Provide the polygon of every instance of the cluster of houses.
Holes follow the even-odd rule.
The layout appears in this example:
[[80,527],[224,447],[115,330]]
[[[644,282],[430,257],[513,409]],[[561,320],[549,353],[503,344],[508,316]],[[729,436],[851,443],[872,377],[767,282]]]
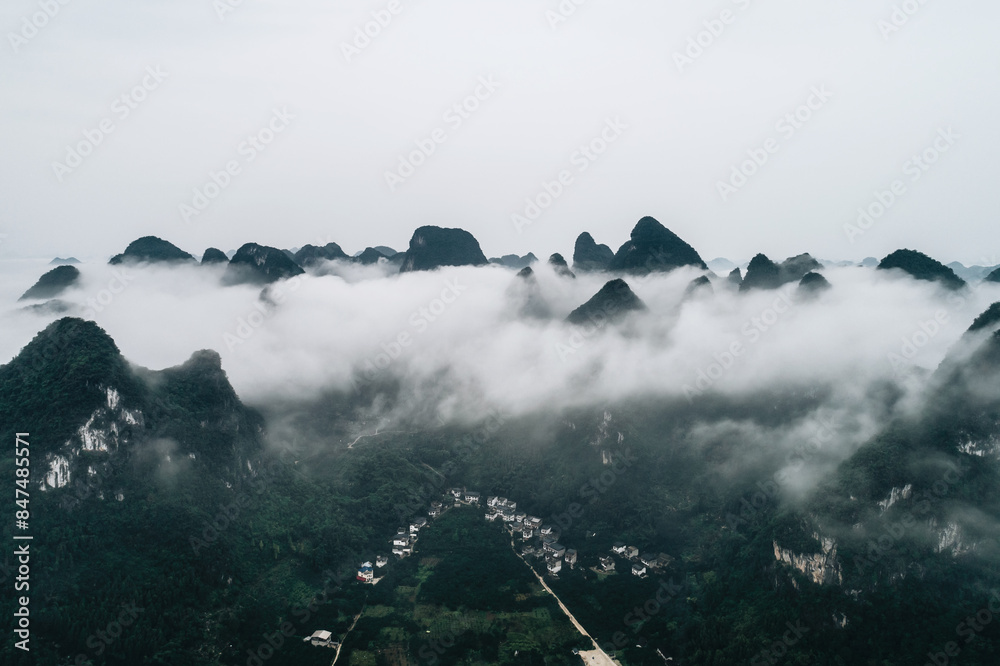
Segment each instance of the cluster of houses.
[[[436,518],[449,508],[453,506],[480,504],[480,493],[473,491],[468,491],[458,488],[450,488],[445,492],[441,501],[433,501],[430,505],[427,517],[417,517],[407,526],[399,527],[396,534],[391,540],[392,548],[391,553],[401,559],[413,554],[421,530],[428,525],[428,518]],[[389,564],[389,555],[378,555],[375,560],[374,566],[371,561],[362,563],[358,570],[357,579],[363,583],[375,584],[379,581],[375,576],[376,569],[381,569]]]
[[[646,577],[650,571],[658,572],[666,568],[673,561],[672,557],[662,552],[657,554],[649,553],[640,554],[639,550],[634,546],[629,546],[622,542],[616,542],[611,549],[612,553],[625,559],[631,563],[631,574],[640,577]],[[616,566],[614,558],[610,556],[599,556],[599,568],[605,573],[615,572]]]
[[[407,557],[413,553],[415,546],[417,542],[420,530],[427,526],[429,520],[424,517],[418,517],[407,526],[403,526],[399,527],[396,534],[392,539],[392,553],[401,559]],[[385,558],[387,563],[389,558]]]
[[[485,519],[492,522],[501,521],[512,536],[519,534],[524,545],[521,552],[524,557],[545,558],[547,572],[557,579],[564,565],[574,569],[579,555],[576,550],[567,548],[559,543],[559,530],[543,522],[541,518],[518,511],[516,502],[505,497],[489,496],[485,503]],[[401,559],[413,554],[420,530],[428,525],[428,518],[440,517],[448,508],[464,505],[479,505],[482,498],[478,492],[457,488],[449,488],[440,501],[431,502],[427,516],[414,519],[408,526],[400,527],[392,540],[392,553]],[[636,547],[617,541],[610,550],[630,563],[632,575],[645,578],[650,572],[659,572],[670,565],[673,558],[664,553],[640,553]],[[378,555],[373,563],[369,561],[363,562],[358,569],[357,580],[367,584],[376,584],[375,570],[383,568],[389,564],[389,555]],[[303,640],[317,647],[338,647],[339,643],[329,631],[320,630]],[[614,572],[616,568],[615,558],[609,555],[601,555],[595,571],[606,573]],[[588,537],[597,535],[588,531]]]
[[[417,517],[407,526],[399,527],[395,536],[391,539],[392,553],[401,559],[413,554],[420,531],[429,524],[428,518],[436,518],[449,508],[462,505],[478,505],[480,501],[480,493],[457,488],[450,488],[444,494],[441,501],[431,502],[427,517]],[[389,555],[377,555],[374,562],[364,561],[358,568],[356,579],[365,584],[377,584],[380,578],[376,578],[376,570],[386,567],[389,563]],[[333,637],[331,631],[319,630],[303,640],[314,646],[335,648],[339,646],[339,641]]]
[[[545,558],[548,573],[556,578],[564,565],[574,568],[577,562],[577,550],[568,549],[558,542],[559,532],[550,525],[544,524],[541,518],[517,510],[517,503],[507,498],[491,496],[487,498],[485,519],[492,522],[501,521],[512,535],[519,533],[523,542],[522,555],[526,557]],[[537,538],[537,544],[528,543]]]

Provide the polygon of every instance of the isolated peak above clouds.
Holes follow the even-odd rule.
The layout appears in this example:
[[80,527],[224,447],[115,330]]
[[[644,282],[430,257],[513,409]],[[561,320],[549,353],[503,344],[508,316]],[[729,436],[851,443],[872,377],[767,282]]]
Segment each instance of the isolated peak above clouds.
[[648,216],[641,219],[633,229],[630,240],[623,244],[609,264],[609,270],[633,273],[645,273],[658,270],[669,270],[685,266],[693,266],[708,271],[708,267],[695,249],[655,219]]
[[160,262],[183,261],[195,261],[194,257],[171,243],[154,236],[146,236],[138,239],[129,244],[123,253],[112,257],[109,263],[113,265],[117,265],[129,262]]
[[890,254],[879,263],[878,269],[883,270],[900,269],[916,279],[937,282],[949,289],[956,290],[966,287],[967,283],[956,275],[954,270],[920,252],[907,249],[901,249]]
[[53,298],[59,295],[79,280],[80,276],[80,270],[72,265],[60,265],[41,276],[35,284],[21,296],[19,300],[39,300]]
[[431,226],[422,226],[414,232],[400,268],[400,272],[425,271],[447,266],[480,266],[489,263],[478,242],[472,234],[462,229],[454,229]]

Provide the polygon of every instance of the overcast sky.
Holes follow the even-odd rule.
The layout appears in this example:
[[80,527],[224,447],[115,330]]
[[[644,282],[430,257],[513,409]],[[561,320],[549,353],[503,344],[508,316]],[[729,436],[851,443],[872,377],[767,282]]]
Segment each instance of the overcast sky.
[[[584,229],[616,250],[640,216],[653,215],[697,248],[706,260],[722,255],[741,262],[762,251],[777,259],[805,251],[827,258],[860,259],[911,246],[946,262],[997,264],[998,160],[1000,153],[1000,44],[995,35],[1000,5],[984,0],[898,3],[919,8],[892,32],[893,0],[672,2],[588,0],[558,23],[559,1],[379,0],[350,3],[246,0],[222,13],[223,0],[65,2],[51,18],[38,13],[49,0],[6,0],[0,9],[0,257],[75,256],[99,260],[119,252],[135,237],[156,234],[199,256],[209,245],[229,250],[250,241],[282,247],[338,241],[349,253],[380,243],[404,250],[414,228],[424,224],[463,227],[477,236],[486,254],[572,252],[574,238]],[[402,183],[387,184],[386,172],[399,172],[399,159],[434,137],[445,139]],[[899,180],[886,214],[849,238],[845,227]],[[518,229],[512,220],[564,172],[550,206]],[[741,187],[719,193],[736,165],[773,150]],[[365,47],[344,53],[375,12],[392,18]],[[232,162],[236,172],[211,201],[194,195]],[[603,135],[614,139],[592,161],[576,151]],[[446,112],[478,92],[466,118]],[[810,101],[796,127],[778,123]],[[926,151],[935,162],[921,167],[907,161]],[[700,38],[705,47],[677,59],[708,28]],[[261,152],[245,141],[258,134]]]

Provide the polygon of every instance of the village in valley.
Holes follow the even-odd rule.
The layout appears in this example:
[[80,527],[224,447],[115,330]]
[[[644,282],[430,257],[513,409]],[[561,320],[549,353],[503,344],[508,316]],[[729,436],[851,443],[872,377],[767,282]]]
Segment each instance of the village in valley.
[[[401,560],[415,554],[420,533],[429,523],[451,509],[464,506],[485,508],[484,519],[492,523],[500,523],[511,537],[511,545],[517,555],[531,567],[530,559],[544,560],[544,575],[557,580],[564,567],[575,569],[580,562],[576,548],[568,548],[559,542],[561,535],[560,528],[544,522],[542,518],[518,510],[518,503],[514,500],[499,496],[489,496],[484,499],[480,493],[462,488],[449,488],[439,501],[431,501],[426,515],[415,518],[408,525],[400,526],[390,541],[391,555]],[[665,553],[641,553],[637,547],[619,541],[614,543],[609,552],[600,556],[587,568],[602,578],[622,572],[641,578],[663,572],[674,559]],[[387,554],[377,554],[373,561],[361,562],[355,579],[361,584],[376,585],[385,577],[377,574],[389,566],[391,557]],[[327,630],[318,630],[304,640],[314,646],[340,649],[341,643]],[[592,532],[586,532],[588,538],[597,536]]]
[[[564,566],[575,568],[578,562],[578,552],[559,543],[560,531],[557,527],[544,523],[542,519],[518,510],[516,501],[505,497],[490,496],[485,499],[485,520],[502,523],[515,542],[519,537],[521,544],[519,554],[524,558],[544,558],[547,574],[556,579]],[[427,517],[418,517],[408,526],[400,527],[392,540],[392,554],[401,559],[413,555],[419,536],[419,532],[428,525],[428,519],[436,518],[452,507],[484,505],[480,492],[451,487],[440,500],[431,502]],[[616,541],[609,555],[601,556],[592,568],[596,573],[609,574],[617,571],[615,555],[624,560],[631,574],[640,577],[661,571],[674,559],[665,553],[640,553],[638,548]],[[356,578],[363,583],[376,584],[379,580],[374,571],[385,567],[390,559],[385,555],[377,555],[374,566],[369,562],[363,562]]]

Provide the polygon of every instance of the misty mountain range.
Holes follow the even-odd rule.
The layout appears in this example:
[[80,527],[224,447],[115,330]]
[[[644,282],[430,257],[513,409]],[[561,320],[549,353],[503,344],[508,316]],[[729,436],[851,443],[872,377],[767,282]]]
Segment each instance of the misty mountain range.
[[[384,261],[402,272],[434,270],[450,266],[479,266],[494,264],[520,270],[538,261],[534,255],[507,255],[487,260],[475,238],[464,230],[426,226],[415,230],[407,252],[399,253],[385,246],[370,247],[349,257],[337,243],[331,242],[321,248],[312,245],[286,250],[249,243],[227,254],[216,248],[209,248],[202,254],[201,265],[227,264],[226,284],[248,283],[266,284],[299,275],[328,261],[346,261],[369,266]],[[689,266],[702,269],[715,277],[697,251],[652,217],[645,217],[633,229],[631,239],[614,252],[606,245],[598,245],[589,233],[583,232],[576,240],[572,268],[579,272],[606,272],[641,275]],[[743,270],[725,258],[718,258],[709,263],[721,272],[729,272],[730,280],[744,290],[756,288],[775,289],[786,283],[800,280],[826,265],[850,266],[849,262],[819,262],[807,253],[787,259],[779,266],[763,254],[756,255]],[[918,252],[901,249],[882,260],[865,260],[861,266],[876,266],[881,269],[898,268],[918,279],[938,281],[952,288],[961,288],[967,281],[959,273],[974,281],[1000,282],[1000,267],[966,267],[956,261],[946,266]],[[165,240],[151,236],[138,239],[109,261],[109,265],[196,263],[196,258]],[[52,298],[75,282],[74,268],[67,263],[48,272],[22,296],[23,300]],[[566,274],[571,273],[569,266],[558,253],[550,258],[550,263],[566,265]],[[64,260],[57,259],[52,262],[62,264]]]
[[[954,641],[964,664],[992,664],[999,626],[974,619],[1000,584],[1000,292],[996,270],[961,273],[915,250],[902,249],[873,264],[827,264],[805,254],[777,261],[759,253],[744,267],[711,261],[653,218],[643,218],[617,252],[581,233],[573,258],[488,257],[465,230],[420,227],[403,254],[381,246],[350,256],[335,243],[286,250],[248,243],[231,255],[210,248],[201,259],[156,237],[139,238],[105,266],[68,264],[17,279],[35,286],[10,298],[2,315],[12,340],[0,376],[3,439],[30,431],[33,516],[39,552],[33,594],[48,600],[34,618],[42,664],[327,664],[332,654],[302,641],[319,629],[343,638],[343,663],[425,664],[429,646],[440,663],[577,663],[536,597],[499,524],[493,550],[475,551],[458,526],[442,551],[439,532],[465,513],[433,519],[411,557],[392,560],[375,588],[353,580],[359,564],[390,552],[392,535],[458,488],[517,499],[519,510],[541,517],[580,558],[552,578],[543,559],[532,564],[606,652],[625,664],[905,664],[931,662]],[[639,577],[624,558],[612,574],[600,567],[620,541],[669,563]],[[142,609],[119,639],[107,640],[106,629],[130,604]],[[496,596],[481,600],[469,591],[489,575]],[[0,473],[15,475],[13,452],[0,455]]]

